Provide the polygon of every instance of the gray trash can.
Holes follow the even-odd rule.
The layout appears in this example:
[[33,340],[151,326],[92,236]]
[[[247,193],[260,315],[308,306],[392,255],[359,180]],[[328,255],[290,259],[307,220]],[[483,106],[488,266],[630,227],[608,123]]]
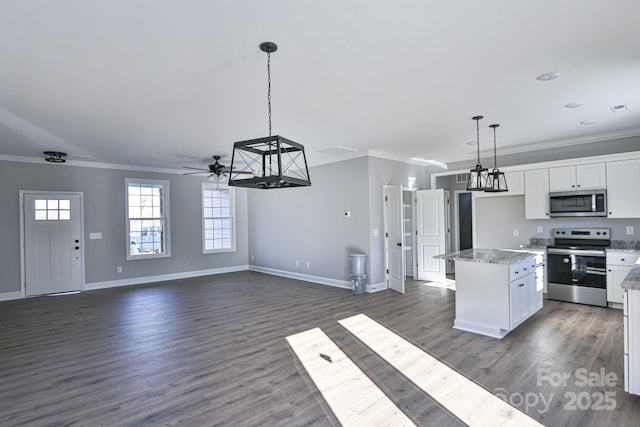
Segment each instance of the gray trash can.
[[350,257],[351,265],[351,269],[350,276],[352,284],[352,292],[355,294],[364,294],[366,290],[366,286],[367,278],[366,269],[367,255],[363,254],[351,254]]

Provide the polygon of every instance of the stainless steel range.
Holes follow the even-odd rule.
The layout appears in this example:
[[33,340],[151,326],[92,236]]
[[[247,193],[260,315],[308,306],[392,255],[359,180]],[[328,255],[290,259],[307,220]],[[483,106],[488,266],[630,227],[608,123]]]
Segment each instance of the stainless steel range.
[[600,228],[598,229],[553,229],[554,245],[547,247],[547,269],[548,281],[547,298],[557,300],[607,307],[606,278],[606,249],[611,244],[610,229]]

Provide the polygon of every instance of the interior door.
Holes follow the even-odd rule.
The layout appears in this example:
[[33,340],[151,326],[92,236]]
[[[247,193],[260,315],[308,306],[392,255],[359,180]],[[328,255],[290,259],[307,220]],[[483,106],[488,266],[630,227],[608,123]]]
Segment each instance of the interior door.
[[24,197],[24,255],[25,277],[25,295],[30,296],[82,290],[82,267],[83,263],[82,238],[81,199],[80,194],[54,193],[26,193]]
[[405,254],[403,245],[404,229],[404,212],[402,204],[402,187],[388,186],[385,189],[385,214],[387,226],[386,236],[388,279],[388,287],[393,290],[403,294],[405,293]]
[[416,191],[417,204],[416,205],[416,228],[417,232],[416,241],[417,248],[418,280],[433,281],[444,281],[446,278],[446,270],[445,261],[441,259],[434,259],[433,256],[445,253],[447,249],[446,244],[447,232],[445,224],[445,192],[442,188],[433,190],[422,190]]

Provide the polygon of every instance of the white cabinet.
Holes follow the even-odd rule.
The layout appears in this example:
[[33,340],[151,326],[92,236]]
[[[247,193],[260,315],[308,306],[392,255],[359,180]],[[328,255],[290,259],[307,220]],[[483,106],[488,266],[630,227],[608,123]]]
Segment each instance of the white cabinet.
[[640,218],[640,198],[638,195],[638,183],[640,183],[640,159],[634,159],[610,162],[607,162],[607,205],[609,218]]
[[607,251],[606,259],[607,267],[607,301],[615,303],[623,304],[623,291],[621,284],[637,261],[640,254],[629,252],[621,252]]
[[467,261],[456,259],[456,304],[454,328],[499,338],[503,337],[542,308],[542,286],[538,287],[536,279],[536,258],[532,256],[510,265],[503,264]]
[[527,219],[549,219],[549,173],[547,167],[543,169],[527,170],[524,175],[525,193],[525,215]]
[[630,290],[625,290],[623,320],[624,318],[624,381],[625,391],[633,394],[640,395],[640,290]]
[[576,165],[549,168],[549,191],[554,192],[579,190],[602,189],[606,188],[607,182],[605,163],[592,163],[588,164]]

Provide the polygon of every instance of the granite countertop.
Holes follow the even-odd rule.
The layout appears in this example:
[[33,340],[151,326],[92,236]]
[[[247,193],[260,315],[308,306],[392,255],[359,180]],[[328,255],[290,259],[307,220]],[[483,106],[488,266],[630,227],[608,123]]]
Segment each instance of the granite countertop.
[[634,241],[612,240],[610,247],[606,249],[608,250],[620,252],[640,253],[640,247],[638,242]]
[[447,259],[459,261],[465,261],[485,263],[493,263],[510,265],[524,260],[535,255],[535,253],[495,249],[474,248],[456,252],[437,255],[433,258],[440,259]]
[[622,289],[640,290],[640,259],[638,259],[635,266],[631,270],[625,278],[621,284]]

